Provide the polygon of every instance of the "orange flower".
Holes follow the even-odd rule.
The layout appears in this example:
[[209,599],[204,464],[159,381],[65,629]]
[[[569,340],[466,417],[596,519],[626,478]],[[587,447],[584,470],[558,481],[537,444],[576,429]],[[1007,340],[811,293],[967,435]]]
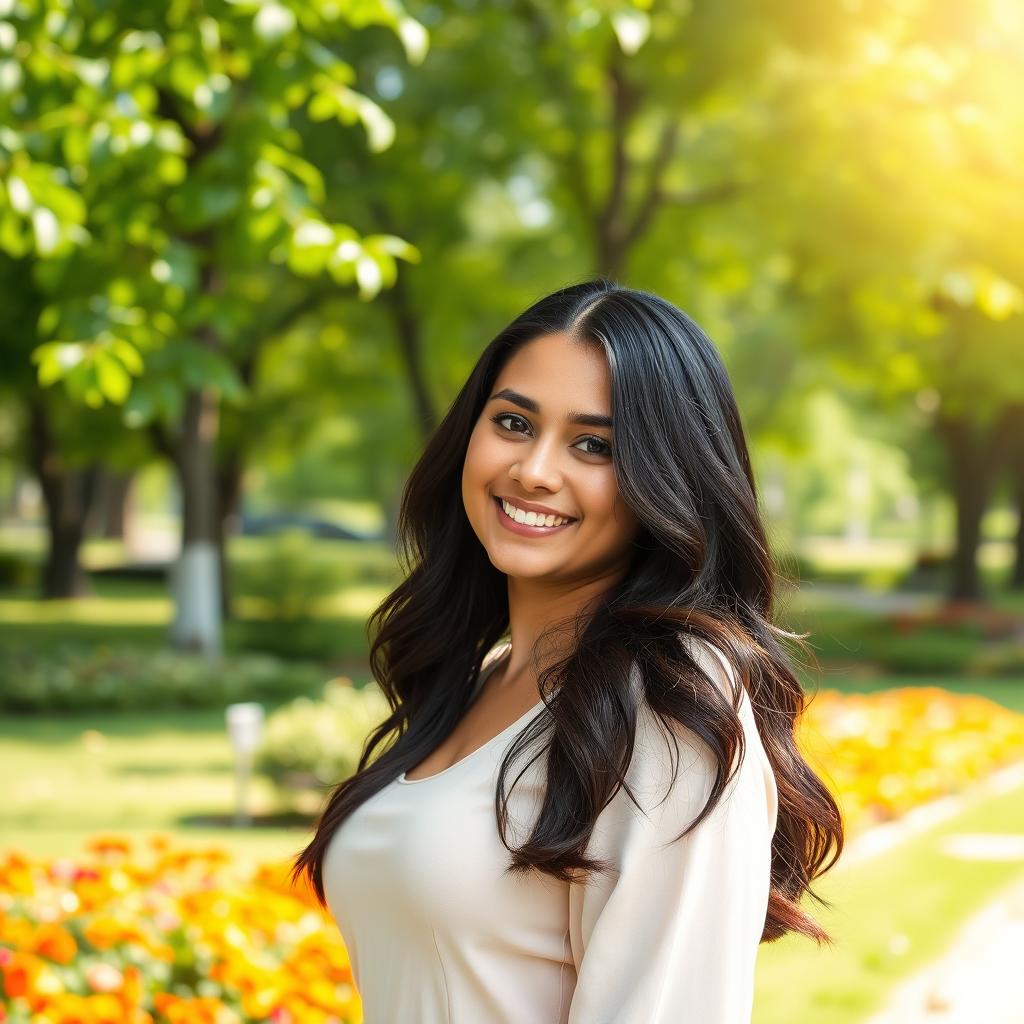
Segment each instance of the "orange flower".
[[89,838],[85,843],[86,850],[101,855],[108,853],[118,853],[126,856],[132,853],[133,849],[132,841],[123,836],[107,835],[100,835]]
[[170,1024],[233,1024],[240,1019],[221,1000],[211,997],[201,997],[187,998],[167,993],[157,993],[154,997],[154,1005],[158,1013],[164,1016]]
[[4,993],[10,998],[26,997],[34,991],[35,982],[43,966],[43,962],[33,955],[14,950],[12,954],[2,966],[3,971]]
[[25,949],[30,945],[35,929],[31,921],[23,917],[7,916],[0,920],[0,942],[4,942],[17,949]]
[[127,965],[123,972],[122,998],[126,1004],[138,1004],[142,1002],[144,991],[143,976],[140,968],[135,965]]
[[31,944],[28,949],[40,956],[62,964],[67,964],[72,962],[78,950],[77,944],[71,933],[64,926],[54,923],[44,923],[37,928]]

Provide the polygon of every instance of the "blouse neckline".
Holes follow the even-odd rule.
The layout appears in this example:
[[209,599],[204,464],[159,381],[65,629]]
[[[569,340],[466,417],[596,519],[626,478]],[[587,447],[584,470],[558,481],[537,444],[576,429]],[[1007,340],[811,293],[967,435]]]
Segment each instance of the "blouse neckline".
[[[428,776],[415,779],[406,779],[406,772],[401,773],[395,781],[402,785],[414,785],[428,782],[446,775],[468,762],[492,746],[533,715],[545,704],[542,698],[507,727],[448,767]],[[481,672],[476,691],[478,692],[487,677],[510,652],[510,644],[505,652],[490,665],[485,672]]]

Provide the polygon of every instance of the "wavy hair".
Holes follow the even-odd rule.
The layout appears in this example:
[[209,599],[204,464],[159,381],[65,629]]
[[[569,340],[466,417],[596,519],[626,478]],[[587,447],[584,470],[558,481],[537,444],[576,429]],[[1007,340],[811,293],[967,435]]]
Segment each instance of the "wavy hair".
[[[688,653],[686,638],[710,643],[724,653],[749,697],[763,745],[776,779],[780,807],[772,845],[770,893],[762,942],[793,931],[829,944],[833,939],[798,904],[806,891],[820,906],[832,906],[810,889],[810,882],[837,862],[843,846],[843,824],[837,802],[797,749],[793,730],[807,700],[783,643],[794,640],[805,651],[804,638],[772,623],[776,573],[759,510],[748,450],[727,371],[712,341],[690,317],[664,298],[599,278],[560,289],[530,306],[488,344],[406,481],[397,526],[403,580],[367,621],[371,667],[392,711],[367,739],[356,772],[332,789],[311,840],[293,862],[292,881],[305,872],[321,905],[327,906],[321,868],[330,837],[355,809],[437,749],[464,716],[486,656],[509,629],[507,577],[493,566],[464,513],[460,481],[469,439],[501,369],[519,345],[555,332],[602,346],[610,368],[613,419],[612,458],[619,492],[641,523],[631,564],[623,579],[572,621],[551,624],[543,638],[567,627],[574,641],[565,657],[542,670],[538,684],[548,713],[530,723],[542,729],[519,738],[527,743],[548,725],[546,798],[526,843],[515,849],[507,843],[506,771],[517,744],[502,763],[495,802],[499,832],[512,857],[508,871],[541,871],[565,882],[607,866],[585,855],[597,816],[625,783],[642,701],[667,724],[678,723],[708,744],[718,768],[709,799],[683,836],[713,811],[731,777],[728,769],[745,744],[738,711]],[[639,690],[628,682],[638,668]]]

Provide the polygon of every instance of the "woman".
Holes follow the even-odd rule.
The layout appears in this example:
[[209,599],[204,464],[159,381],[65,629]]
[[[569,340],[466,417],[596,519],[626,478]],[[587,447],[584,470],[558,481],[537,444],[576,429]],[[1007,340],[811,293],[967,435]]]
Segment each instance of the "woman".
[[356,774],[338,785],[292,875],[305,871],[347,942],[367,1024],[743,1024],[750,1021],[757,945],[792,930],[827,943],[829,936],[797,906],[810,881],[836,863],[844,832],[833,797],[796,750],[792,728],[805,700],[771,620],[774,575],[740,420],[725,367],[711,342],[693,321],[665,299],[601,279],[562,289],[528,308],[489,344],[407,481],[399,524],[408,576],[373,615],[372,667],[394,711],[369,739]]

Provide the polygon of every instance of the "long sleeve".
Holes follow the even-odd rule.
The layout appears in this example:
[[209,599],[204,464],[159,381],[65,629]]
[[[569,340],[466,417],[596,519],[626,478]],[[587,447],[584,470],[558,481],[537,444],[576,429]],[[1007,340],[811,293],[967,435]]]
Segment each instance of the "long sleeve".
[[[740,708],[747,750],[740,770],[724,791],[715,810],[685,838],[675,839],[703,809],[715,777],[710,749],[689,730],[674,728],[679,750],[674,786],[666,798],[673,769],[674,749],[664,727],[646,707],[642,713],[627,779],[647,817],[641,813],[621,788],[597,820],[587,853],[611,861],[616,869],[611,875],[596,874],[569,887],[570,941],[578,977],[568,1015],[568,1024],[750,1024],[756,959],[767,910],[770,875],[771,841],[777,818],[777,792],[773,773],[761,744],[748,695],[744,691]],[[696,657],[722,688],[735,675],[719,651],[702,643],[693,647]]]

